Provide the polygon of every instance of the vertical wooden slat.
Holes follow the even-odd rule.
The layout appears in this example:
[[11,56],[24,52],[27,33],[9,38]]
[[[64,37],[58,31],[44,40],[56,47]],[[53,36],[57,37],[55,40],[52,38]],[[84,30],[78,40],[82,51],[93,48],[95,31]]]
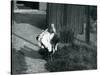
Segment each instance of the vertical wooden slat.
[[49,26],[51,23],[54,23],[58,33],[59,31],[64,29],[68,30],[69,29],[74,31],[72,32],[78,33],[82,33],[83,29],[84,20],[84,16],[85,12],[84,14],[85,9],[84,11],[84,6],[74,5],[70,5],[58,4],[54,3],[50,3],[46,6],[49,6],[46,8],[50,10],[47,11],[48,17],[47,16]]
[[82,31],[84,19],[83,21],[84,17],[84,13],[85,15],[84,10],[85,12],[84,7],[85,6],[72,5],[67,5],[67,9],[66,13],[67,11],[67,16],[65,17],[67,17],[66,21],[66,25],[68,29],[72,29],[75,33],[81,33]]
[[87,17],[86,22],[87,20],[86,25],[86,33],[85,38],[87,43],[91,42],[90,41],[90,7],[88,5],[86,8],[86,13]]
[[62,23],[63,19],[63,17],[64,13],[63,15],[64,9],[63,10],[64,5],[63,4],[59,4],[53,3],[51,4],[50,2],[47,6],[48,10],[47,8],[47,14],[48,16],[47,17],[48,21],[47,21],[49,25],[53,23],[54,23],[58,33],[59,29],[60,31],[63,25],[63,21]]

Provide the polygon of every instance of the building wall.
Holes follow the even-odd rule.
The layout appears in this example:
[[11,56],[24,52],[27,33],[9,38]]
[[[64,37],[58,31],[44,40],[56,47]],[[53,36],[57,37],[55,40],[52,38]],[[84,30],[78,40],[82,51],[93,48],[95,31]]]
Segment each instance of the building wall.
[[43,2],[40,2],[39,5],[39,10],[46,11],[47,7],[47,3]]

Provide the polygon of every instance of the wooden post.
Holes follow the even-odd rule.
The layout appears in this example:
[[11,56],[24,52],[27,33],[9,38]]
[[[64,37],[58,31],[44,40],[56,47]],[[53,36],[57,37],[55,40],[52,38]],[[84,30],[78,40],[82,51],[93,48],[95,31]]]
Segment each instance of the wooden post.
[[17,0],[13,0],[14,4],[14,9],[18,9],[17,4]]
[[86,28],[85,39],[88,44],[90,43],[90,7],[88,6],[86,6]]

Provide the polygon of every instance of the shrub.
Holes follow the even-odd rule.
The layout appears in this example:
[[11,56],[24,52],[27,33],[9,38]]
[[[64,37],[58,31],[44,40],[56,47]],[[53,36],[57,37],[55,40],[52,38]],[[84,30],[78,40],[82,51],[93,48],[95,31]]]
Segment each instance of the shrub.
[[71,30],[65,31],[67,30],[64,30],[60,31],[60,41],[63,43],[72,43],[74,39],[74,34]]

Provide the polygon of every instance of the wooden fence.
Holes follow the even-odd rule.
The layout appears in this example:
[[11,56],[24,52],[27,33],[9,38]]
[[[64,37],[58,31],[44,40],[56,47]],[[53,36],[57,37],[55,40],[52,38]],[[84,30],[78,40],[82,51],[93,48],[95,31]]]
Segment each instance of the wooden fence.
[[53,23],[54,23],[58,33],[60,30],[69,30],[69,29],[76,33],[82,33],[83,31],[83,27],[85,19],[86,18],[85,15],[86,11],[85,13],[85,6],[79,5],[74,5],[66,4],[68,5],[64,4],[60,4],[52,3],[48,3],[47,6],[47,22],[49,25]]

